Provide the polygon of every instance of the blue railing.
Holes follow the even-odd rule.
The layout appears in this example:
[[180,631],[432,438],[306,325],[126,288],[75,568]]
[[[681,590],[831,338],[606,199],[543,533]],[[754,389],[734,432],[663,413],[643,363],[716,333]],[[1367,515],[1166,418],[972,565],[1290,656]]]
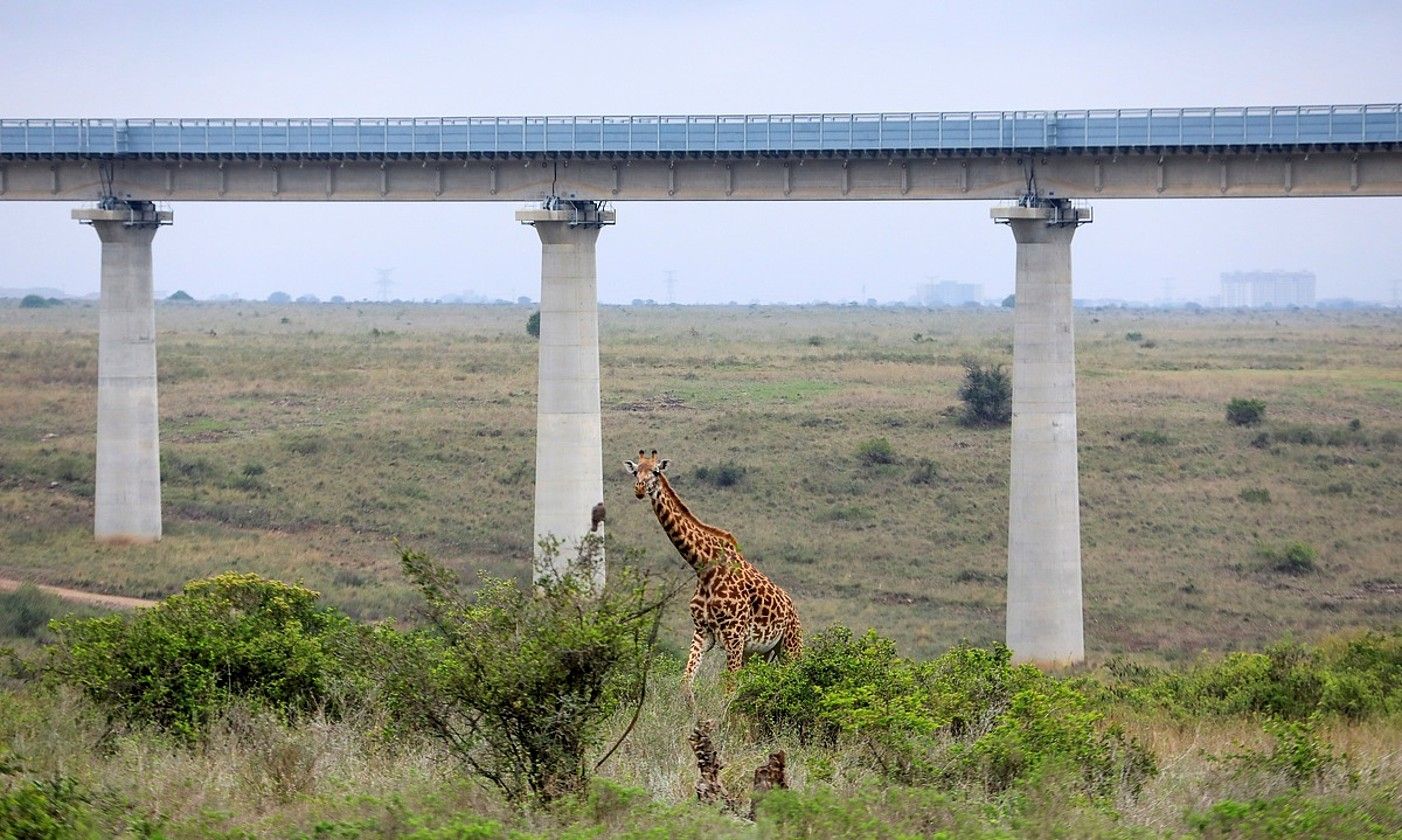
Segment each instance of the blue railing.
[[696,116],[490,117],[453,118],[279,119],[0,120],[0,154],[159,155],[273,155],[595,153],[629,154],[866,152],[871,151],[1030,149],[1389,143],[1402,142],[1402,105],[1355,105],[1116,110]]

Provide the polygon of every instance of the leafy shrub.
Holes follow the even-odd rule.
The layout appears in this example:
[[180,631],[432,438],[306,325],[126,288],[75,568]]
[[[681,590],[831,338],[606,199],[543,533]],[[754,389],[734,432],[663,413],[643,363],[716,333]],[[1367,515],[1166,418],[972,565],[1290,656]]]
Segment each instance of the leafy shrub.
[[964,360],[965,377],[958,391],[958,396],[964,403],[962,422],[967,425],[1004,425],[1011,422],[1011,411],[1012,387],[1011,376],[1001,364],[984,367],[971,360]]
[[1226,799],[1218,802],[1205,811],[1188,813],[1186,822],[1203,840],[1226,840],[1230,838],[1280,838],[1293,837],[1338,838],[1389,837],[1402,829],[1402,820],[1394,802],[1347,801],[1328,801],[1294,794],[1247,800]]
[[1013,666],[1008,648],[960,646],[930,662],[914,663],[896,656],[893,643],[870,631],[858,640],[846,628],[834,627],[818,635],[795,663],[755,663],[742,670],[731,710],[768,736],[792,729],[802,742],[813,740],[832,748],[842,741],[856,743],[883,776],[905,783],[936,781],[998,792],[1051,768],[1070,769],[1082,791],[1096,797],[1111,795],[1122,787],[1134,792],[1155,769],[1151,754],[1116,728],[1106,725],[1093,700],[1070,683],[1049,677],[1031,665]]
[[94,822],[89,798],[74,779],[67,777],[56,777],[48,780],[5,779],[0,789],[0,838],[19,840],[50,838],[94,838],[101,835]]
[[742,482],[745,478],[748,471],[746,467],[730,462],[726,462],[713,466],[700,466],[696,468],[694,473],[697,479],[718,488],[732,487]]
[[19,308],[45,308],[63,305],[63,301],[56,298],[46,298],[37,294],[27,294],[20,300]]
[[821,347],[826,344],[826,340],[823,336],[817,335],[812,335],[807,338],[805,343],[809,346],[816,347]]
[[1279,778],[1296,790],[1320,780],[1328,773],[1342,766],[1345,759],[1336,755],[1331,744],[1321,739],[1317,733],[1318,716],[1313,716],[1306,720],[1290,720],[1268,719],[1262,724],[1266,732],[1274,741],[1268,752],[1252,749],[1223,756],[1208,756],[1212,760],[1222,763],[1237,775],[1263,774]]
[[1290,720],[1304,720],[1315,714],[1338,715],[1354,720],[1402,711],[1402,630],[1388,634],[1372,633],[1337,638],[1313,648],[1284,640],[1260,653],[1235,652],[1218,659],[1201,661],[1182,671],[1165,671],[1112,659],[1106,668],[1113,677],[1110,693],[1137,706],[1164,708],[1176,716],[1191,718],[1206,714],[1227,715],[1263,714]]
[[802,745],[817,742],[831,747],[836,745],[840,729],[839,723],[823,713],[821,702],[825,694],[842,686],[863,685],[888,685],[897,681],[895,672],[907,669],[907,665],[897,657],[894,643],[870,630],[860,638],[854,637],[850,628],[834,625],[806,641],[803,655],[795,661],[781,665],[755,665],[741,670],[732,706],[733,711],[750,720],[762,737],[772,737],[791,730]]
[[318,592],[249,574],[229,573],[187,584],[182,592],[136,614],[61,620],[53,624],[58,640],[51,650],[48,671],[58,682],[77,688],[105,712],[111,723],[151,724],[190,742],[201,738],[209,722],[238,699],[290,719],[316,709],[336,714],[359,677],[355,628],[344,614],[317,606]]
[[1133,331],[1131,332],[1127,332],[1124,339],[1129,342],[1139,342],[1143,340],[1143,332]]
[[886,465],[893,464],[896,459],[895,451],[888,439],[882,437],[867,440],[858,445],[857,454],[859,461],[867,465]]
[[1271,495],[1268,489],[1262,488],[1244,488],[1239,492],[1238,497],[1245,502],[1257,504],[1269,504],[1271,501]]
[[1318,572],[1318,552],[1306,543],[1296,541],[1277,546],[1259,546],[1257,552],[1264,561],[1266,569],[1273,572],[1298,576]]
[[388,699],[402,725],[426,732],[439,740],[473,773],[501,790],[508,798],[519,801],[531,795],[547,801],[583,789],[590,772],[585,753],[600,742],[609,719],[624,703],[641,705],[648,671],[657,653],[657,636],[662,610],[670,595],[656,593],[647,579],[634,576],[626,569],[611,569],[609,585],[601,594],[592,591],[587,574],[540,578],[532,595],[514,581],[483,576],[474,594],[464,594],[457,576],[422,553],[406,550],[400,555],[404,573],[419,589],[434,630],[401,636],[385,629],[380,632],[387,669]]
[[525,328],[528,335],[538,339],[540,335],[540,324],[541,314],[539,311],[535,311],[528,317]]
[[1247,426],[1259,424],[1264,418],[1266,404],[1262,399],[1234,398],[1227,404],[1226,411],[1227,420],[1237,426]]

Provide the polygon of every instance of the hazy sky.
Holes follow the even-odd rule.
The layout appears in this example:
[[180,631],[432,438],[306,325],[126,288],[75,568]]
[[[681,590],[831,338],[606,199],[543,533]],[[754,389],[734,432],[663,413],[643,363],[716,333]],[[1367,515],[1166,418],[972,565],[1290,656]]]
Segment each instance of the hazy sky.
[[[817,112],[1363,103],[1402,101],[1402,2],[907,3],[609,2],[428,3],[135,3],[0,1],[0,117],[270,117]],[[678,302],[879,298],[904,300],[925,277],[983,283],[990,298],[1012,290],[1014,249],[1010,233],[988,220],[988,202],[623,204],[599,244],[600,296],[606,302],[665,297],[664,270],[676,270]],[[182,204],[156,241],[156,286],[204,297],[225,292],[260,298],[272,291],[377,298],[375,267],[395,267],[396,296],[419,298],[473,291],[493,297],[538,296],[539,240],[512,220],[516,204]],[[1402,199],[1097,201],[1094,224],[1078,232],[1073,254],[1077,297],[1160,298],[1167,279],[1178,297],[1214,295],[1223,270],[1274,268],[1315,270],[1319,295],[1390,300],[1402,270]],[[98,239],[67,216],[71,204],[0,202],[0,286],[53,286],[78,295],[98,288]]]

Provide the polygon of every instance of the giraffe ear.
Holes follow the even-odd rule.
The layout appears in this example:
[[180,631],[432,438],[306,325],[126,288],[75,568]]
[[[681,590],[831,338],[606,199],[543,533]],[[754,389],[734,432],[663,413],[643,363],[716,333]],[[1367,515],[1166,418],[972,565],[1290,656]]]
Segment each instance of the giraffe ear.
[[630,474],[636,475],[637,469],[637,464],[630,460],[624,460],[625,467]]
[[663,473],[667,468],[670,462],[670,459],[664,459],[659,462],[658,471]]

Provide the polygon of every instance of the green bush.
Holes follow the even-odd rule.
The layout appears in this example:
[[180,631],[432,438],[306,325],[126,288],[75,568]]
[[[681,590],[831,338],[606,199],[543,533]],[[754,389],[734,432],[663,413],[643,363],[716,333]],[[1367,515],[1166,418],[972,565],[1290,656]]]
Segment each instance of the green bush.
[[1143,340],[1143,332],[1133,331],[1131,332],[1127,332],[1124,339],[1129,342],[1138,342]]
[[56,298],[45,298],[36,294],[27,294],[20,300],[19,308],[47,308],[62,305],[63,301]]
[[534,338],[539,338],[540,332],[540,325],[541,313],[535,310],[528,318],[526,324],[526,330],[527,334]]
[[1266,406],[1265,402],[1258,399],[1234,398],[1227,404],[1226,411],[1227,420],[1237,426],[1247,426],[1259,424],[1263,420]]
[[317,605],[318,592],[248,574],[229,573],[187,584],[182,592],[133,615],[55,621],[56,640],[46,670],[57,681],[80,690],[106,713],[111,723],[153,725],[190,742],[201,739],[209,722],[238,700],[290,719],[315,709],[337,714],[352,691],[361,688],[356,629],[344,614]]
[[867,440],[860,443],[857,449],[857,454],[859,461],[866,465],[886,465],[893,464],[896,459],[896,453],[888,439],[882,437]]
[[965,369],[965,377],[958,390],[958,396],[964,403],[962,422],[967,425],[1007,425],[1011,420],[1012,381],[1010,375],[1001,364],[984,367],[971,360],[965,360],[963,364]]
[[820,743],[830,747],[836,746],[840,730],[839,722],[823,712],[822,701],[825,695],[844,686],[889,685],[898,681],[896,673],[909,670],[909,665],[896,655],[894,643],[870,630],[860,638],[854,637],[849,627],[833,626],[806,640],[804,654],[795,661],[779,665],[757,663],[740,671],[731,710],[749,721],[761,737],[774,737],[786,732],[793,732],[801,745]]
[[64,840],[68,838],[98,838],[104,835],[95,823],[89,799],[75,780],[67,777],[56,777],[50,780],[9,779],[0,776],[4,780],[0,789],[0,838],[7,840]]
[[1318,571],[1318,553],[1311,545],[1296,541],[1277,546],[1262,545],[1257,548],[1257,553],[1263,560],[1268,571],[1295,576],[1312,574]]
[[1271,495],[1268,489],[1262,488],[1244,488],[1239,492],[1238,497],[1243,501],[1256,504],[1269,504],[1271,501]]
[[1112,660],[1107,666],[1112,694],[1136,706],[1164,708],[1177,717],[1192,718],[1206,714],[1227,715],[1262,714],[1290,720],[1304,720],[1315,714],[1336,715],[1356,720],[1402,711],[1402,631],[1370,633],[1333,639],[1315,648],[1283,640],[1260,653],[1238,652],[1194,664],[1183,670],[1168,671]]
[[435,736],[475,775],[500,789],[513,802],[533,797],[546,801],[583,790],[592,768],[585,761],[586,752],[600,744],[609,718],[625,704],[641,704],[649,668],[658,653],[657,638],[662,610],[670,595],[658,595],[648,581],[614,565],[605,592],[593,593],[584,574],[538,579],[534,595],[511,581],[483,576],[474,594],[465,594],[456,575],[422,553],[406,550],[400,555],[404,573],[420,589],[433,630],[403,636],[384,629],[380,633],[387,670],[387,698],[401,725]]
[[1106,725],[1094,701],[1071,683],[1048,677],[1031,665],[1013,666],[1008,648],[960,646],[928,663],[914,663],[896,656],[893,643],[871,632],[857,639],[846,628],[835,627],[816,635],[798,661],[780,664],[754,663],[741,671],[731,711],[766,736],[793,731],[801,743],[812,741],[831,748],[844,742],[855,744],[883,776],[904,783],[938,782],[997,792],[1053,768],[1073,774],[1081,790],[1095,797],[1111,795],[1123,787],[1134,792],[1155,769],[1151,754],[1113,726]]
[[745,478],[748,471],[746,467],[730,462],[726,462],[713,466],[700,466],[695,469],[694,474],[697,479],[718,488],[732,487],[741,483]]
[[1203,840],[1238,840],[1298,837],[1342,839],[1373,837],[1396,837],[1402,830],[1402,814],[1395,802],[1370,800],[1364,797],[1353,797],[1345,801],[1322,800],[1294,793],[1288,795],[1244,801],[1228,799],[1216,803],[1205,811],[1188,813],[1186,822]]
[[1318,780],[1342,763],[1341,758],[1335,754],[1332,745],[1320,738],[1317,732],[1317,715],[1305,720],[1290,720],[1268,719],[1263,724],[1266,733],[1272,737],[1273,745],[1267,753],[1253,750],[1220,758],[1238,772],[1264,772],[1281,777],[1297,789]]

